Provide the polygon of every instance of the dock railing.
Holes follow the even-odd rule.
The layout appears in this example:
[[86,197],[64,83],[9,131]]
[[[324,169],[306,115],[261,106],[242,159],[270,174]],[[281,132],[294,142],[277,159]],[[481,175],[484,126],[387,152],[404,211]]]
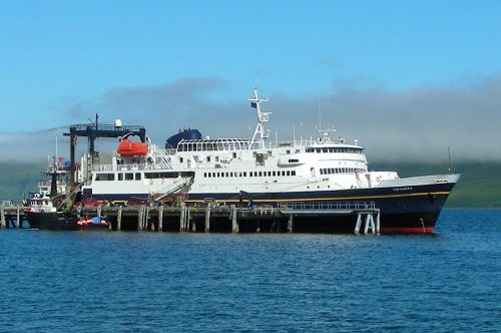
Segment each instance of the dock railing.
[[340,201],[342,202],[329,202],[325,203],[321,202],[307,202],[291,203],[284,206],[283,208],[290,210],[352,210],[372,210],[376,209],[375,203],[371,201],[350,202],[346,201],[346,202]]

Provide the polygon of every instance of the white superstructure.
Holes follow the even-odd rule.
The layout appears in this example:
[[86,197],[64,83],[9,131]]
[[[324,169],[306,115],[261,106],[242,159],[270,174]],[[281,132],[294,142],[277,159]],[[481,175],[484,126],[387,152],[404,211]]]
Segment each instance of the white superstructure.
[[[342,138],[333,138],[328,131],[320,131],[317,138],[274,144],[267,140],[266,125],[271,114],[262,111],[262,103],[267,101],[259,97],[258,92],[254,91],[253,97],[249,99],[252,107],[256,109],[257,125],[251,138],[227,138],[188,140],[181,140],[175,149],[165,149],[150,144],[146,156],[123,157],[116,153],[108,164],[99,163],[93,165],[90,179],[80,179],[84,184],[82,192],[95,198],[160,197],[178,192],[210,198],[219,194],[258,193],[282,193],[330,191],[379,187],[389,184],[396,187],[401,180],[396,172],[381,172],[369,171],[366,157],[362,146],[356,141],[348,143]],[[88,165],[84,156],[81,166]],[[434,182],[441,180],[437,178],[429,181]]]

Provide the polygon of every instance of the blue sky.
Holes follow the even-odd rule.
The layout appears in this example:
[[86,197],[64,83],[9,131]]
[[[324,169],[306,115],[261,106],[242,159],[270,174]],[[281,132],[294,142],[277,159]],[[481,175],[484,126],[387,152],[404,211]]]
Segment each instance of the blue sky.
[[501,1],[421,1],[417,2],[391,1],[254,1],[250,2],[224,1],[201,2],[197,1],[124,1],[116,2],[94,1],[17,1],[3,3],[0,13],[0,105],[2,116],[0,131],[38,130],[64,124],[65,120],[59,114],[66,104],[97,99],[114,87],[154,86],[169,83],[183,78],[216,77],[226,80],[230,85],[215,98],[233,100],[245,98],[252,86],[257,85],[267,92],[309,96],[328,91],[338,82],[348,82],[354,85],[380,85],[395,91],[424,86],[454,85],[466,80],[492,76],[501,72]]

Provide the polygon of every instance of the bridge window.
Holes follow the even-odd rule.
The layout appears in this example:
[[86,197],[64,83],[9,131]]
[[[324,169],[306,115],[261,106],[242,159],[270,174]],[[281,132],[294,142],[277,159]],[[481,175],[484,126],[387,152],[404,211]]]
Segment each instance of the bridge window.
[[98,181],[114,181],[115,179],[115,174],[111,173],[106,173],[102,174],[96,174],[95,180]]

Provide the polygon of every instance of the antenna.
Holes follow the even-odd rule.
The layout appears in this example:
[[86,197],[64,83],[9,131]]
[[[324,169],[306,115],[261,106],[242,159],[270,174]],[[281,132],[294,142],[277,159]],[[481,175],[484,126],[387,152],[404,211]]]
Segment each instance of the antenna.
[[317,117],[318,125],[317,125],[321,130],[322,126],[322,114],[320,108],[320,103],[318,99],[317,99],[316,103],[317,113]]
[[448,149],[449,167],[448,169],[449,173],[455,173],[455,171],[453,159],[453,155],[451,147],[449,145]]
[[269,122],[269,116],[272,112],[261,112],[261,103],[268,102],[268,99],[264,99],[259,97],[257,89],[254,89],[252,97],[248,99],[251,103],[251,107],[256,109],[257,123],[255,130],[250,143],[250,149],[256,144],[263,149],[265,148],[265,141],[268,137],[268,134],[265,128],[266,123]]

